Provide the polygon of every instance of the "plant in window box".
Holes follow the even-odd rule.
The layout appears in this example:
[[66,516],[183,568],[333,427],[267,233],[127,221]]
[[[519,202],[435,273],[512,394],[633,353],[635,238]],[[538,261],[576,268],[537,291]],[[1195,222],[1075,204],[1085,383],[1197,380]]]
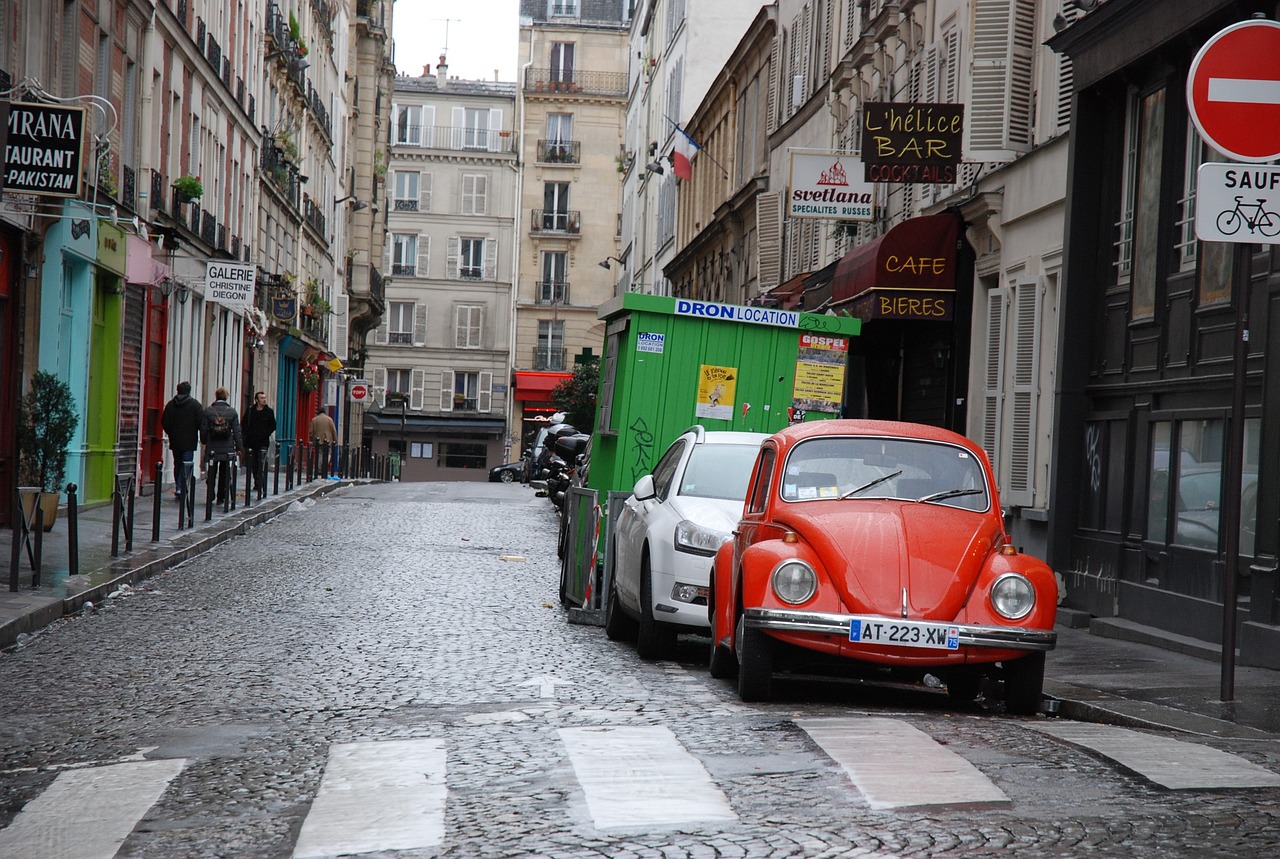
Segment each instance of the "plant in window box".
[[409,398],[409,393],[398,391],[388,391],[385,396],[385,401],[388,406],[398,406],[407,405]]
[[173,186],[180,203],[187,203],[202,197],[203,191],[202,181],[199,176],[183,175],[174,181]]

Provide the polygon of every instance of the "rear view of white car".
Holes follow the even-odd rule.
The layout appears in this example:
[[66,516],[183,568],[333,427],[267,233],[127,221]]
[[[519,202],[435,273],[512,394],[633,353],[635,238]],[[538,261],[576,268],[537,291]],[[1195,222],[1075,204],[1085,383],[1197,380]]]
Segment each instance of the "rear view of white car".
[[742,513],[746,489],[759,447],[767,433],[708,431],[697,425],[682,433],[660,458],[652,473],[641,478],[616,515],[612,540],[613,572],[606,608],[606,634],[615,641],[636,637],[638,654],[645,659],[659,658],[671,649],[679,632],[701,632],[708,629],[707,591],[714,553],[733,531]]

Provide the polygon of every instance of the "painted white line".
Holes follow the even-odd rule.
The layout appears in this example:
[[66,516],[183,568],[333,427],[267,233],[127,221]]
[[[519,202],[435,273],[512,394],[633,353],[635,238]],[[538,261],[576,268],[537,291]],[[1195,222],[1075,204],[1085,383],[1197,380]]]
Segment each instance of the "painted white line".
[[1280,775],[1237,756],[1203,745],[1113,726],[1079,723],[1055,722],[1030,726],[1071,743],[1091,749],[1115,761],[1122,766],[1164,787],[1171,789],[1206,789],[1280,787]]
[[701,763],[683,747],[672,732],[664,726],[561,728],[559,732],[586,798],[587,806],[597,829],[632,827],[653,828],[736,821],[737,817],[723,793],[717,788]]
[[443,842],[446,793],[446,751],[442,739],[418,739],[333,745],[321,784],[292,853],[296,859],[435,847]]
[[1258,104],[1280,104],[1280,81],[1274,80],[1210,78],[1208,84],[1208,102],[1228,102]]
[[183,758],[125,763],[87,769],[71,770],[61,773],[41,795],[28,804],[0,834],[0,855],[9,859],[111,859],[140,820],[187,763]]
[[939,744],[928,735],[903,722],[881,718],[827,718],[800,720],[796,722],[826,753],[842,767],[873,809],[880,809],[932,805],[967,805],[981,803],[1009,803],[1008,797],[970,762]]

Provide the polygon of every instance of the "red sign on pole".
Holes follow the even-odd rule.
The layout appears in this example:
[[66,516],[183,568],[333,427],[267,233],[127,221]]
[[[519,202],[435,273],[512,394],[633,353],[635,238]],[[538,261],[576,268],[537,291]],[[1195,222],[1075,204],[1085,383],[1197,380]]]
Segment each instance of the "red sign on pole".
[[353,402],[367,402],[370,397],[370,390],[368,385],[364,382],[357,381],[352,383],[350,390],[350,397]]
[[1280,21],[1253,19],[1227,27],[1210,38],[1197,54],[1190,67],[1187,83],[1187,100],[1192,120],[1204,139],[1224,155],[1245,162],[1264,162],[1280,157],[1280,49]]

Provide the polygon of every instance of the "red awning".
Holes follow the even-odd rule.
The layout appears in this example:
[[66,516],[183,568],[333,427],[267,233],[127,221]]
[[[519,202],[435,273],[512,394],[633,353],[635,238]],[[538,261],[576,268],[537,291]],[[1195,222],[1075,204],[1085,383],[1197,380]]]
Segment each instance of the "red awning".
[[524,371],[516,371],[514,399],[518,401],[535,402],[549,402],[551,392],[562,382],[572,378],[572,373]]
[[869,289],[877,288],[910,289],[955,289],[958,230],[958,218],[953,214],[944,213],[910,219],[899,224],[872,241],[851,249],[838,263],[832,287],[832,302],[837,305],[850,300]]

